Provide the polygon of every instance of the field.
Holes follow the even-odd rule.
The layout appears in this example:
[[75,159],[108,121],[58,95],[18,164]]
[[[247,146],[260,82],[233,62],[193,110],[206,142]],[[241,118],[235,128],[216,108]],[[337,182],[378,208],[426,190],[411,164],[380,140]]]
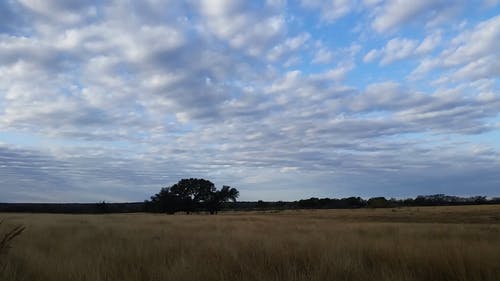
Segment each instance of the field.
[[429,207],[388,209],[328,210],[223,213],[217,216],[201,215],[117,214],[109,215],[0,214],[6,220],[0,232],[18,224],[26,225],[26,231],[15,240],[9,253],[0,257],[1,268],[0,281],[25,280],[55,281],[144,280],[260,280],[392,280],[396,281],[411,280],[500,280],[500,205],[486,206]]

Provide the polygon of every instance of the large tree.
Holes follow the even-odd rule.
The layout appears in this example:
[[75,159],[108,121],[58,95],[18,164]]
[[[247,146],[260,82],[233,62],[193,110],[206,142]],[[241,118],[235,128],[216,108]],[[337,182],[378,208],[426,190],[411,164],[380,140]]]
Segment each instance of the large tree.
[[214,214],[221,209],[222,203],[230,200],[235,201],[239,194],[238,190],[229,186],[223,186],[221,190],[217,190],[212,182],[204,179],[191,178],[189,179],[183,179],[170,187],[161,188],[160,192],[151,197],[150,203],[153,205],[153,210],[172,214],[178,211],[184,211],[189,214],[191,212],[198,210],[204,210],[208,211],[212,214]]
[[160,192],[156,194],[151,197],[151,201],[147,201],[145,205],[149,206],[148,210],[150,211],[167,213],[170,214],[174,214],[175,212],[183,210],[184,201],[182,203],[182,197],[177,195],[172,192],[170,187],[165,187],[160,190]]
[[239,195],[239,191],[235,188],[231,188],[230,186],[223,186],[221,190],[213,192],[210,196],[208,201],[206,203],[206,207],[210,214],[216,214],[221,208],[223,203],[232,200],[234,203]]

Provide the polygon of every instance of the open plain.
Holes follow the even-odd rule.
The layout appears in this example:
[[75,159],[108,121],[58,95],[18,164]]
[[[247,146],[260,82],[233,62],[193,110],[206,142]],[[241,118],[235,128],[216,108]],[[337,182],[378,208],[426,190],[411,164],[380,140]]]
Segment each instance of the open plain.
[[188,281],[199,280],[285,280],[289,281],[316,280],[440,280],[500,280],[500,205],[485,206],[423,207],[385,209],[325,210],[298,210],[255,212],[223,212],[218,215],[109,214],[105,215],[0,214],[4,221],[0,234],[17,225],[26,225],[26,230],[13,241],[10,251],[0,257],[2,281],[37,280],[42,281],[157,280]]

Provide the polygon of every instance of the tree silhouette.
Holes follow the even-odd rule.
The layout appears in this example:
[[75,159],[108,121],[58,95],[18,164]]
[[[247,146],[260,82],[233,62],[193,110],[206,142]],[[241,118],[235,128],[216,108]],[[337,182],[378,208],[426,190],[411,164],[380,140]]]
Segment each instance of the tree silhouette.
[[238,190],[229,186],[223,186],[221,190],[218,191],[213,183],[204,179],[191,178],[189,179],[183,179],[170,187],[165,187],[160,190],[160,192],[151,197],[151,201],[150,202],[154,211],[172,214],[179,211],[184,211],[188,214],[194,211],[201,210],[205,210],[213,214],[217,213],[221,208],[223,203],[230,200],[235,201],[239,194]]
[[181,197],[172,192],[170,187],[165,187],[160,190],[160,192],[151,197],[151,203],[153,211],[166,213],[173,214],[178,211],[183,210],[183,201]]
[[207,208],[211,215],[212,214],[217,214],[217,213],[221,208],[223,203],[232,200],[234,203],[239,195],[239,191],[235,188],[231,188],[230,186],[223,186],[221,190],[213,192],[207,202]]
[[390,206],[389,201],[384,197],[371,197],[367,202],[367,206],[371,208],[386,208]]

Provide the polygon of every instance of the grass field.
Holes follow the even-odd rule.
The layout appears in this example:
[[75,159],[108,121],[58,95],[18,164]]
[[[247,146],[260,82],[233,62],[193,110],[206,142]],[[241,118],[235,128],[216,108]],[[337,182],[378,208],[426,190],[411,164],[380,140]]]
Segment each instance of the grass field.
[[97,281],[102,280],[201,280],[392,280],[396,281],[409,280],[500,280],[500,206],[492,206],[431,207],[388,209],[328,210],[238,213],[223,213],[217,216],[199,215],[177,215],[173,216],[146,214],[88,215],[0,214],[6,220],[0,233],[10,226],[22,224],[27,227],[25,232],[15,240],[9,253],[0,257],[2,268],[1,281],[22,280],[58,281],[79,280]]

